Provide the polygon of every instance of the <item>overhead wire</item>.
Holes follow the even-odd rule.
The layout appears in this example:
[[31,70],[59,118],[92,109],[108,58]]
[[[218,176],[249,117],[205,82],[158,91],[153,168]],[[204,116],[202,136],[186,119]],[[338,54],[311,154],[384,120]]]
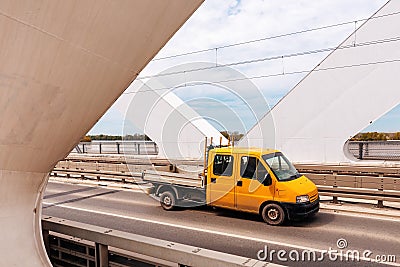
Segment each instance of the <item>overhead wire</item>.
[[[383,39],[364,42],[362,43],[355,43],[334,47],[330,47],[282,55],[273,56],[235,62],[199,68],[186,70],[139,77],[135,80],[142,80],[156,77],[179,74],[196,71],[206,70],[216,68],[227,67],[261,62],[279,59],[302,56],[320,53],[329,52],[336,50],[345,49],[379,44],[400,41],[400,36]],[[309,29],[283,34],[242,42],[230,44],[212,48],[188,52],[154,59],[151,61],[155,61],[190,55],[203,52],[215,50],[216,54],[219,48],[220,49],[248,44],[288,36],[326,29],[350,24],[368,20],[381,18],[400,14],[400,12],[395,12],[372,17],[368,19],[362,19],[345,22]],[[319,71],[353,67],[364,66],[366,63],[352,65],[333,67],[322,69],[300,70],[302,71],[285,72],[284,70],[280,73],[269,74],[257,76],[235,79],[207,82],[199,82],[194,85],[216,83],[222,83],[250,79],[249,80],[287,75],[301,74],[308,73],[312,71]],[[190,86],[190,84],[186,84],[174,87],[144,90],[122,93],[125,95],[141,92],[154,91],[170,89],[181,87]],[[370,65],[373,64],[380,64],[400,61],[398,59],[383,61],[367,63]]]
[[167,90],[187,87],[191,86],[206,85],[224,83],[246,80],[252,80],[257,79],[274,77],[281,76],[301,74],[305,74],[312,71],[316,72],[333,70],[351,68],[375,65],[392,63],[396,63],[400,62],[400,59],[391,59],[389,60],[377,61],[346,65],[329,67],[323,68],[302,70],[289,72],[283,72],[271,74],[240,78],[221,80],[216,81],[198,82],[184,83],[186,84],[179,85],[172,87],[167,87],[150,89],[146,89],[137,91],[133,91],[124,93],[126,95],[140,93],[155,91],[163,91]]
[[363,43],[351,44],[340,46],[330,47],[313,50],[304,51],[296,53],[260,58],[253,59],[224,64],[210,66],[179,71],[163,73],[139,77],[138,76],[137,80],[142,80],[152,78],[179,74],[191,72],[200,71],[217,68],[236,66],[241,65],[261,62],[274,60],[301,56],[333,51],[336,50],[346,49],[365,46],[373,45],[392,42],[400,41],[400,36],[395,37],[383,39],[364,42]]
[[333,24],[302,30],[296,31],[288,33],[280,34],[246,41],[229,44],[210,48],[203,49],[172,55],[156,58],[151,61],[158,61],[168,59],[185,56],[201,53],[227,48],[244,45],[263,41],[280,38],[284,37],[316,31],[332,28],[349,25],[350,24],[356,24],[359,22],[381,18],[400,14],[400,10],[399,12],[395,12],[367,18]]

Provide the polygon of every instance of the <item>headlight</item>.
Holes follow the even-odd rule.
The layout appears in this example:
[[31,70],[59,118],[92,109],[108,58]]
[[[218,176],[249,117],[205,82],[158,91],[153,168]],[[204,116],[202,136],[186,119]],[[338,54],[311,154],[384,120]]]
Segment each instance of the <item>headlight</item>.
[[309,196],[307,195],[300,195],[302,196],[297,196],[296,199],[296,203],[304,203],[309,202]]

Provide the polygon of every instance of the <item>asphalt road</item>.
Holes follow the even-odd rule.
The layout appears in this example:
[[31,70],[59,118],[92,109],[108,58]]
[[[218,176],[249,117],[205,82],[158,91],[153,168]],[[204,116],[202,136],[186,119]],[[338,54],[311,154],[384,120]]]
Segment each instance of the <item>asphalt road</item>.
[[[361,266],[382,266],[391,265],[400,266],[400,222],[393,219],[385,219],[351,216],[322,211],[313,218],[307,221],[295,222],[282,226],[276,227],[265,224],[258,216],[249,214],[205,207],[164,211],[157,201],[144,194],[139,188],[135,190],[123,190],[94,186],[87,186],[50,182],[45,193],[43,208],[44,215],[57,217],[147,236],[252,258],[268,256],[266,260],[289,266]],[[356,261],[345,257],[348,250],[360,252],[361,257],[365,252],[369,259],[379,259],[395,257],[396,262],[381,262],[364,260]],[[338,239],[344,239],[348,246],[342,250],[338,248],[337,243]],[[285,254],[281,252],[279,261],[278,250],[284,250]],[[323,262],[319,261],[322,254],[324,258]]]

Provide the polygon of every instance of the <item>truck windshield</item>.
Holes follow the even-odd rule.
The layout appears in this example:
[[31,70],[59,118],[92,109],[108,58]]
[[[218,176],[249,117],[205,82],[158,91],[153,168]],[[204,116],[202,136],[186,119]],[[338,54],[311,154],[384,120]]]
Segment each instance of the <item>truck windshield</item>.
[[276,177],[279,181],[287,181],[296,179],[300,177],[302,177],[301,176],[295,168],[287,158],[280,152],[275,152],[277,153],[263,155],[262,157],[268,165]]

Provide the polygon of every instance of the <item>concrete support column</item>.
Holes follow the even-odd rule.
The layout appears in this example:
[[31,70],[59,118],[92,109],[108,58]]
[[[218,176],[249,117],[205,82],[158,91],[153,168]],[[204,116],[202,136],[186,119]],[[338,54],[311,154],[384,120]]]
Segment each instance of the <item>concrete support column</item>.
[[48,174],[44,173],[21,172],[4,170],[0,170],[0,194],[1,198],[0,207],[2,211],[0,218],[0,235],[1,239],[0,246],[1,255],[0,260],[0,266],[12,266],[51,267],[51,264],[47,257],[42,239],[41,222],[41,200],[43,191],[47,182]]
[[44,249],[40,220],[40,205],[43,188],[46,183],[48,175],[58,161],[66,156],[132,82],[145,66],[198,7],[202,0],[185,1],[75,1],[29,0],[27,1],[1,1],[0,10],[0,111],[0,266],[12,267],[17,266],[41,267],[51,266]]

